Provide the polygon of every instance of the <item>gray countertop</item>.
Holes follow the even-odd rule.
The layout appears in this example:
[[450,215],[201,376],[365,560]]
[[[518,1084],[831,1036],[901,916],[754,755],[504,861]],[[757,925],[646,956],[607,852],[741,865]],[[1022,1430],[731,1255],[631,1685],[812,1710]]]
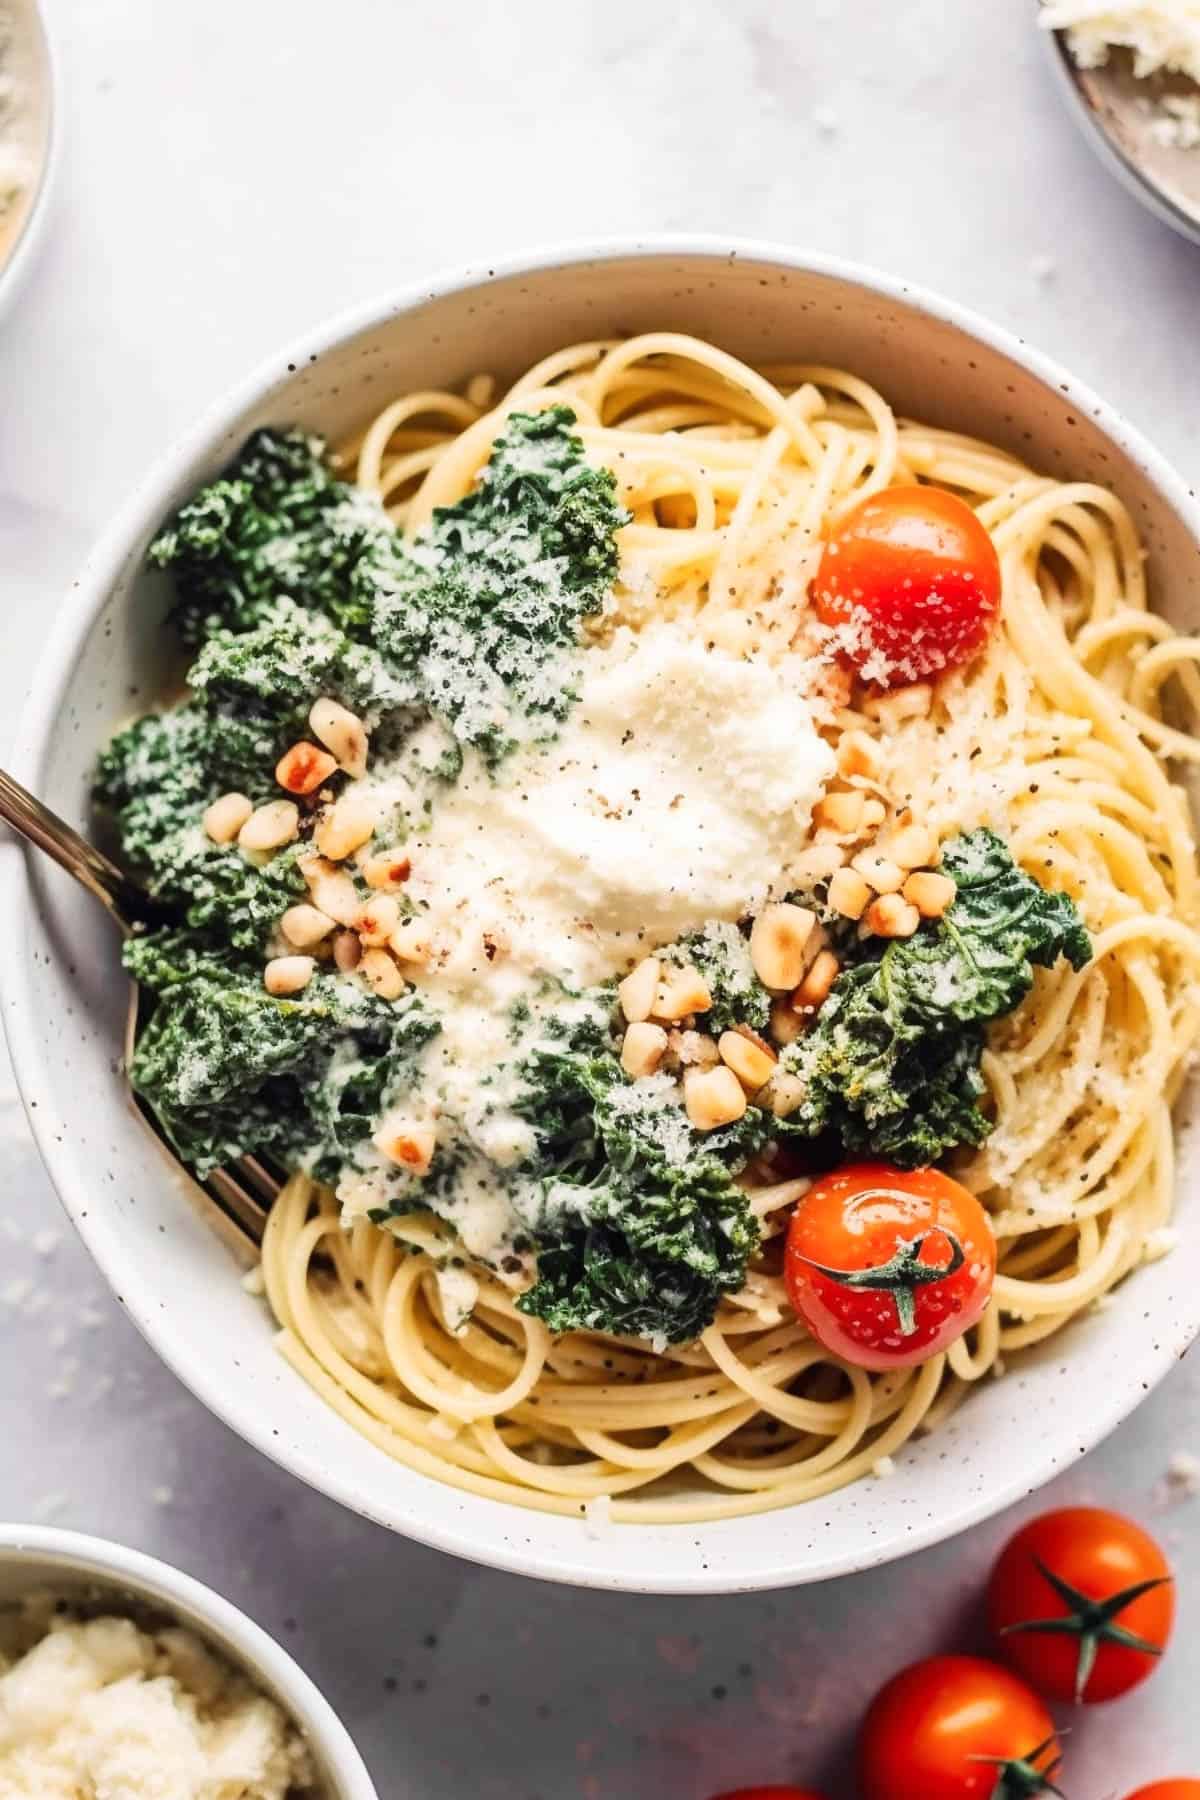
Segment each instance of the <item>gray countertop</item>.
[[[51,235],[31,281],[0,330],[0,551],[6,612],[0,720],[11,720],[57,603],[87,545],[158,450],[261,355],[330,312],[432,267],[570,235],[677,229],[774,236],[881,265],[966,301],[1060,357],[1131,416],[1189,473],[1200,473],[1200,253],[1146,216],[1095,164],[1059,110],[1024,0],[944,6],[939,0],[659,0],[461,0],[452,10],[401,0],[159,0],[48,0],[62,61],[64,154]],[[390,1537],[301,1488],[210,1419],[137,1338],[62,1219],[5,1074],[0,1094],[0,1515],[97,1530],[163,1556],[214,1584],[283,1638],[344,1714],[387,1800],[697,1800],[739,1781],[807,1778],[850,1800],[840,1764],[864,1698],[900,1661],[973,1638],[979,1578],[1012,1516],[883,1572],[772,1596],[663,1601],[569,1592],[480,1571]],[[1200,1504],[1166,1474],[1173,1455],[1200,1450],[1199,1370],[1183,1366],[1118,1434],[1046,1494],[1119,1504],[1148,1520],[1177,1558],[1182,1616],[1175,1655],[1142,1693],[1084,1720],[1069,1744],[1068,1791],[1078,1800],[1107,1800],[1156,1775],[1200,1770],[1200,1723],[1192,1697],[1200,1608]]]

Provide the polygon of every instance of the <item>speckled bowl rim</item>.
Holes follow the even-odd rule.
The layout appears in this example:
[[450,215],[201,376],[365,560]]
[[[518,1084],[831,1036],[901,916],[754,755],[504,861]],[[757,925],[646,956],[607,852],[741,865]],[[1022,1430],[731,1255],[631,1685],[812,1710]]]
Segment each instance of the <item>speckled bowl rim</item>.
[[301,1731],[324,1767],[328,1800],[379,1800],[378,1793],[354,1744],[332,1707],[298,1663],[262,1628],[216,1591],[167,1563],[112,1540],[55,1527],[0,1523],[0,1567],[19,1566],[27,1559],[58,1564],[65,1580],[84,1579],[112,1589],[118,1600],[123,1589],[138,1599],[146,1599],[211,1643],[221,1655],[231,1655],[262,1690],[276,1698]]
[[[753,1591],[828,1579],[879,1565],[941,1542],[1026,1497],[1104,1439],[1169,1371],[1200,1331],[1200,1284],[1193,1284],[1172,1330],[1142,1348],[1128,1382],[1099,1392],[1087,1416],[1064,1419],[1061,1441],[1026,1464],[1001,1469],[985,1491],[920,1523],[899,1525],[884,1537],[865,1532],[852,1551],[820,1552],[746,1573],[717,1564],[638,1574],[538,1545],[539,1514],[493,1502],[494,1529],[466,1527],[436,1497],[449,1491],[430,1478],[430,1504],[388,1513],[371,1494],[306,1448],[281,1444],[259,1406],[213,1380],[201,1360],[174,1354],[179,1346],[163,1338],[161,1294],[123,1260],[48,1114],[35,1101],[45,1084],[45,1067],[34,1029],[36,986],[28,958],[0,961],[5,1022],[17,1083],[35,1141],[66,1210],[100,1268],[147,1341],[204,1404],[252,1446],[309,1485],[368,1518],[437,1549],[514,1573],[615,1591],[693,1594]],[[657,233],[639,238],[570,241],[440,273],[348,310],[266,360],[161,456],[98,543],[55,624],[20,722],[13,773],[28,780],[40,765],[88,633],[136,542],[161,519],[178,475],[292,368],[419,305],[488,283],[581,264],[665,257],[757,262],[856,285],[907,308],[916,308],[1012,361],[1088,413],[1096,427],[1142,471],[1200,546],[1200,506],[1191,490],[1143,435],[1057,363],[971,311],[918,286],[852,262],[764,240]],[[24,943],[35,900],[25,857],[12,845],[0,847],[0,922],[9,943]]]

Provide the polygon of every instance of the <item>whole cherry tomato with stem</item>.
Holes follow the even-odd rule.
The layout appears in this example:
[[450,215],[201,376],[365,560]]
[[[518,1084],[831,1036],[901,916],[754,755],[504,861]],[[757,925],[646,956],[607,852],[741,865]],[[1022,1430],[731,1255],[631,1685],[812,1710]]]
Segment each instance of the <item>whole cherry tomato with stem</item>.
[[792,1211],[786,1243],[783,1271],[791,1303],[814,1337],[843,1361],[876,1371],[905,1367],[924,1360],[947,1347],[980,1318],[991,1294],[996,1264],[995,1239],[983,1208],[967,1188],[935,1169],[903,1170],[883,1162],[850,1163],[817,1180]]
[[943,1656],[912,1664],[894,1677],[876,1696],[864,1719],[859,1742],[859,1766],[862,1800],[1025,1800],[1044,1793],[1059,1794],[1053,1782],[1061,1760],[1057,1736],[1049,1715],[1037,1695],[1005,1667],[974,1657]]
[[830,530],[809,592],[820,621],[833,629],[843,657],[864,678],[885,688],[926,679],[973,659],[983,649],[1000,610],[1002,569],[989,533],[968,504],[950,491],[925,484],[883,488],[852,507]]
[[988,1618],[1008,1660],[1042,1693],[1055,1699],[1097,1703],[1117,1697],[1143,1681],[1153,1670],[1169,1638],[1174,1618],[1174,1594],[1170,1569],[1158,1545],[1140,1526],[1119,1514],[1099,1508],[1071,1507],[1042,1514],[1018,1531],[1001,1552],[990,1577],[987,1596]]

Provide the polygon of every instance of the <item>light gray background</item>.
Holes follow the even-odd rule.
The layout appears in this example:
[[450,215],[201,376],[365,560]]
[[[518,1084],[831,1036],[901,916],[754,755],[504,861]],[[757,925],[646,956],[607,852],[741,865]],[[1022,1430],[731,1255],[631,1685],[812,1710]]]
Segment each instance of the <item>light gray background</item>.
[[[30,284],[0,330],[0,734],[11,718],[55,607],[87,545],[158,450],[259,357],[332,311],[434,267],[572,234],[690,228],[777,237],[872,262],[970,303],[1059,356],[1124,410],[1193,477],[1200,473],[1200,253],[1148,217],[1098,168],[1061,113],[1024,0],[455,0],[49,0],[61,57],[65,150],[51,237]],[[1013,1516],[888,1571],[771,1597],[656,1601],[567,1592],[481,1572],[394,1539],[301,1489],[209,1419],[139,1341],[62,1220],[5,1076],[0,1088],[0,1514],[105,1532],[172,1560],[232,1596],[292,1648],[347,1718],[386,1800],[697,1800],[741,1780],[809,1779],[850,1800],[841,1759],[865,1697],[899,1662],[953,1643],[971,1643],[979,1578]],[[1150,1521],[1178,1559],[1182,1616],[1174,1658],[1141,1694],[1082,1721],[1068,1745],[1073,1800],[1107,1800],[1159,1774],[1200,1771],[1200,1723],[1194,1701],[1200,1610],[1200,1504],[1165,1477],[1173,1454],[1200,1450],[1199,1367],[1182,1367],[1123,1430],[1046,1496],[1115,1501]]]

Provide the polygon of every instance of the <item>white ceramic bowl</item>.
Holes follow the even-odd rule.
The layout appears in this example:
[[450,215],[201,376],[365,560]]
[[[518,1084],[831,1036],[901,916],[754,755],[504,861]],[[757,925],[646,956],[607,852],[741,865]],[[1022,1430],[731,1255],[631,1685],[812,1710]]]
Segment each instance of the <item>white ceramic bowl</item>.
[[258,1626],[220,1595],[167,1564],[110,1541],[61,1529],[0,1524],[0,1609],[39,1589],[110,1600],[114,1611],[147,1606],[186,1626],[278,1703],[299,1728],[309,1745],[319,1777],[322,1800],[378,1800],[377,1792],[352,1741],[329,1704],[290,1656]]
[[12,20],[12,61],[10,70],[19,94],[18,131],[32,168],[28,185],[18,202],[13,230],[0,233],[0,314],[10,306],[33,263],[48,221],[61,132],[57,102],[56,66],[52,42],[36,0],[9,0],[7,9]]
[[[896,1472],[797,1508],[698,1528],[623,1526],[589,1537],[582,1522],[544,1516],[445,1488],[392,1462],[337,1418],[275,1353],[263,1303],[243,1291],[226,1252],[172,1188],[158,1147],[131,1113],[118,1062],[127,992],[107,920],[55,869],[27,864],[11,847],[1,858],[6,1019],[17,1075],[42,1152],[65,1205],[132,1318],[192,1390],[251,1443],[313,1486],[398,1531],[463,1556],[535,1576],[629,1590],[696,1592],[762,1588],[830,1577],[936,1542],[1031,1492],[1109,1432],[1183,1352],[1200,1325],[1200,1285],[1188,1274],[1200,1252],[1200,1209],[1180,1208],[1181,1252],[1139,1272],[1109,1312],[1077,1323],[1003,1381],[987,1383],[937,1434],[907,1449]],[[929,295],[864,270],[772,246],[704,240],[574,247],[425,283],[337,321],[271,361],[161,461],[102,541],[65,608],[19,732],[16,772],[72,821],[85,821],[92,759],[116,720],[155,699],[162,667],[164,582],[143,572],[143,550],[164,515],[218,470],[254,426],[290,420],[337,435],[403,390],[455,382],[479,367],[514,373],[556,345],[655,326],[706,334],[747,358],[799,358],[847,366],[877,384],[903,412],[1009,445],[1047,471],[1111,483],[1127,501],[1149,552],[1153,587],[1178,625],[1200,624],[1200,509],[1150,445],[1059,368],[987,324]],[[1182,1190],[1191,1188],[1196,1157],[1185,1139],[1178,1165]]]

